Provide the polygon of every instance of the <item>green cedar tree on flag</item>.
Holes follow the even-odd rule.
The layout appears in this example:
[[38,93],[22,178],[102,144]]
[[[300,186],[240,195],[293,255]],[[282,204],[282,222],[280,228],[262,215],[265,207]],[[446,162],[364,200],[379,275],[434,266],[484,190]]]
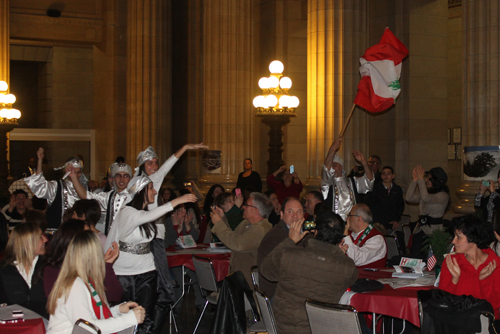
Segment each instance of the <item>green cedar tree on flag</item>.
[[398,38],[387,28],[386,28],[379,44],[374,45],[366,50],[364,55],[360,59],[360,73],[362,77],[358,85],[358,92],[353,103],[371,112],[381,112],[391,107],[395,101],[401,90],[399,82],[401,71],[402,60],[409,54],[408,50]]

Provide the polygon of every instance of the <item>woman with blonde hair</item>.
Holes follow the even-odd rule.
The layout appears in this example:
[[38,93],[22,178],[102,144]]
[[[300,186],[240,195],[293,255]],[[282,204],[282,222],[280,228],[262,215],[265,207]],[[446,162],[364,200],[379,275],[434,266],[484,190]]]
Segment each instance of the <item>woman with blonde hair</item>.
[[47,318],[47,313],[45,307],[47,301],[44,291],[42,274],[45,261],[39,256],[45,254],[45,245],[47,239],[38,225],[34,223],[24,223],[16,226],[13,230],[8,241],[0,270],[0,303],[14,304],[18,304],[31,310]]
[[109,308],[106,298],[104,285],[105,269],[105,264],[102,247],[96,234],[91,231],[83,231],[75,236],[69,246],[61,270],[48,299],[47,309],[50,315],[48,334],[58,334],[71,333],[75,322],[79,319],[84,319],[99,327],[102,333],[114,333],[136,325],[143,322],[145,315],[145,309],[134,302],[128,302]]

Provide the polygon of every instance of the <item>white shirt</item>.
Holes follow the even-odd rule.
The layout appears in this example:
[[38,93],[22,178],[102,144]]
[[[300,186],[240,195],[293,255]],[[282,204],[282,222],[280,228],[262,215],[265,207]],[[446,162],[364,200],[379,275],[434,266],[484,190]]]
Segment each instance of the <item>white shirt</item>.
[[18,271],[23,278],[25,280],[31,290],[31,284],[32,278],[35,268],[37,262],[39,258],[39,256],[36,256],[34,259],[30,268],[30,271],[27,273],[23,265],[17,263],[17,261],[14,262],[15,265]]
[[[153,184],[154,188],[157,192],[153,203],[148,205],[148,208],[150,211],[158,206],[157,203],[158,194],[162,184],[165,177],[175,164],[179,160],[173,155],[168,159],[167,159],[157,171],[151,175],[149,177]],[[165,228],[163,224],[157,224],[157,238],[164,239],[165,237]],[[136,180],[133,179],[140,177],[138,176],[134,176],[134,178],[130,181],[129,185],[134,185]]]
[[387,249],[383,235],[377,235],[369,239],[364,243],[362,247],[355,245],[352,239],[356,239],[359,235],[359,234],[364,232],[364,230],[358,233],[352,233],[352,238],[348,236],[344,238],[344,242],[349,246],[347,252],[346,251],[347,256],[353,260],[356,266],[360,266],[367,265],[381,259],[386,256]]
[[71,334],[72,332],[74,323],[81,318],[86,320],[99,327],[103,334],[115,333],[133,326],[137,325],[137,321],[133,310],[123,314],[119,312],[119,305],[110,308],[113,317],[106,319],[97,319],[93,310],[90,292],[83,280],[77,277],[74,282],[67,299],[63,296],[58,299],[55,312],[50,317],[47,334]]
[[[138,210],[129,206],[124,206],[118,213],[107,237],[105,249],[110,249],[112,241],[136,244],[150,242],[153,238],[153,236],[146,238],[140,229],[140,225],[150,222],[153,222],[167,213],[174,210],[170,202],[150,211]],[[120,251],[119,256],[113,266],[116,275],[138,275],[149,271],[156,270],[153,254],[151,252],[147,254],[136,254]]]

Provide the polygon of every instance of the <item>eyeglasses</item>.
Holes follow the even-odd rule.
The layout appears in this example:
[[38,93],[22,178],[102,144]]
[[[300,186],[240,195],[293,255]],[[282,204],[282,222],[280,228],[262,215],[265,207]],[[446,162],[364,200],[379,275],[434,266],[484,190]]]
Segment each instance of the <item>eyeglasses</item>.
[[246,207],[251,207],[259,209],[255,206],[246,204],[245,204],[242,205]]
[[347,217],[359,217],[359,215],[356,215],[348,214]]

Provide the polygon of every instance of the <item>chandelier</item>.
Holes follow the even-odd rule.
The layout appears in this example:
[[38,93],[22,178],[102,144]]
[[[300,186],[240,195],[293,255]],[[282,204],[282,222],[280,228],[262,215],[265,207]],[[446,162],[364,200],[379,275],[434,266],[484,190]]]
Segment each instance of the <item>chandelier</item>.
[[17,124],[17,120],[21,117],[21,112],[17,109],[11,107],[16,101],[15,95],[8,93],[8,84],[4,81],[0,81],[0,124]]
[[289,114],[295,115],[295,108],[297,108],[299,104],[299,99],[295,96],[290,96],[288,92],[292,85],[292,80],[288,77],[283,76],[282,74],[284,67],[283,63],[275,59],[269,66],[270,76],[261,78],[258,83],[260,88],[262,89],[262,95],[256,96],[253,101],[254,107],[258,109],[257,114],[258,115]]

